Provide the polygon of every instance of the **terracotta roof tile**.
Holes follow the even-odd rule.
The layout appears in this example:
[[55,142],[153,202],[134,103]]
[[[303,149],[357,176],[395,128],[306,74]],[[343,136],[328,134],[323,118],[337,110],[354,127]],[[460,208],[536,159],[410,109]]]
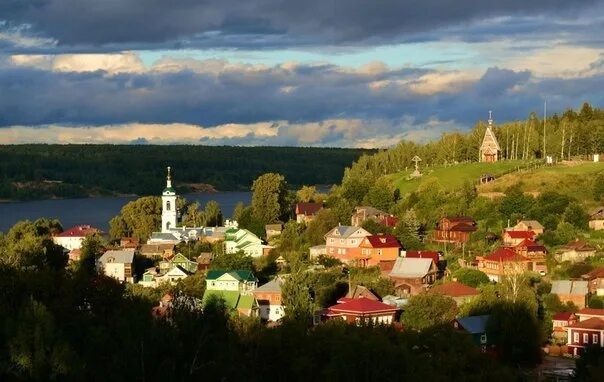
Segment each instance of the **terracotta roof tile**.
[[521,261],[528,260],[523,256],[519,255],[514,251],[508,248],[499,248],[490,254],[484,257],[485,260],[492,261],[500,261],[504,262],[509,261]]
[[100,233],[100,230],[89,225],[78,225],[53,236],[58,237],[84,237],[90,234],[95,233]]

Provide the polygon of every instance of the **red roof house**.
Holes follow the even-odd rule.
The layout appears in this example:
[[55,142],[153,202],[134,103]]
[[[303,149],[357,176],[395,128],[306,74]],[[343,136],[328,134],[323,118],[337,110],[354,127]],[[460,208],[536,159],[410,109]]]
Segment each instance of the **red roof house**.
[[487,256],[481,257],[479,256],[476,258],[478,262],[478,269],[487,275],[491,281],[499,282],[504,274],[515,273],[521,273],[528,270],[528,264],[530,260],[523,256],[518,254],[513,250],[509,248],[499,248]]
[[523,231],[505,230],[502,237],[504,245],[509,246],[515,246],[521,243],[526,239],[533,240],[536,236],[533,231]]
[[567,325],[567,335],[568,341],[567,345],[570,353],[576,356],[581,354],[586,347],[595,346],[604,347],[604,322],[603,318],[593,317],[585,320],[581,320],[577,322]]
[[342,319],[348,323],[360,324],[368,322],[372,322],[378,324],[392,324],[395,320],[395,316],[399,308],[384,303],[363,297],[340,303],[332,306],[321,312],[321,320]]
[[458,303],[458,305],[470,300],[481,293],[476,289],[458,282],[457,281],[454,281],[434,286],[430,291],[434,293],[439,293],[452,298]]
[[444,217],[438,222],[432,236],[433,242],[452,243],[459,246],[463,243],[467,242],[470,238],[471,233],[477,231],[477,225],[473,218],[465,216],[460,216],[456,217]]
[[408,251],[404,251],[402,255],[404,256],[402,257],[415,258],[429,258],[433,260],[436,265],[438,265],[440,260],[440,256],[439,252],[435,251],[410,250]]
[[64,247],[69,250],[79,249],[81,246],[81,244],[85,237],[91,234],[98,233],[102,233],[102,231],[89,225],[78,225],[69,229],[57,234],[53,235],[53,240],[56,244]]
[[373,266],[377,265],[382,261],[393,261],[398,257],[402,246],[396,237],[390,234],[381,234],[377,235],[373,235],[364,237],[359,246],[361,249],[361,258],[362,256],[364,266]]
[[296,221],[299,223],[310,222],[314,217],[317,213],[323,206],[321,203],[305,202],[301,203],[297,203],[295,206]]

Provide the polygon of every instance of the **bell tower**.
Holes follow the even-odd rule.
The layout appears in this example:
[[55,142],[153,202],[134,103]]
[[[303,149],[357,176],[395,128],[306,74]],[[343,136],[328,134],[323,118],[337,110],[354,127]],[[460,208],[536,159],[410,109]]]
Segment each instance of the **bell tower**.
[[167,166],[167,174],[166,187],[162,194],[162,221],[161,232],[167,233],[172,229],[176,228],[177,222],[177,217],[176,202],[177,196],[175,191],[172,186],[171,173],[171,168]]

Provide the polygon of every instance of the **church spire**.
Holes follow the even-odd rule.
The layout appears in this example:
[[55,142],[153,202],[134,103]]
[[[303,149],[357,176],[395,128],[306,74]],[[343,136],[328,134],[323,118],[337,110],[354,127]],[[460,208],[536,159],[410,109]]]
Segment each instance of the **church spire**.
[[493,123],[492,115],[492,111],[490,110],[489,109],[489,113],[488,126],[491,127],[492,127]]
[[171,168],[169,165],[167,168],[167,177],[166,188],[170,188],[172,187],[171,182]]

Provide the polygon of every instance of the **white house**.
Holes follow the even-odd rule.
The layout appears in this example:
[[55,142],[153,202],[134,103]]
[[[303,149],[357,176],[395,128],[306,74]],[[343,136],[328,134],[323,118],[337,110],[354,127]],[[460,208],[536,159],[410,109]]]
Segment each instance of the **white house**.
[[111,250],[107,251],[101,256],[97,262],[97,270],[108,276],[123,282],[133,282],[134,268],[133,264],[134,256],[134,249],[129,250]]
[[101,233],[100,230],[89,225],[78,225],[71,228],[53,236],[53,242],[69,250],[80,249],[82,242],[86,236],[95,233]]
[[243,251],[246,254],[252,257],[259,257],[267,253],[273,246],[265,245],[261,239],[251,232],[245,229],[241,229],[233,227],[227,230],[225,234],[225,251],[228,255],[239,251]]
[[285,312],[282,303],[281,287],[283,282],[280,278],[276,278],[271,281],[255,289],[253,293],[259,305],[259,314],[262,319],[269,321],[277,321],[285,316]]
[[257,286],[258,280],[251,271],[245,270],[235,270],[233,271],[209,271],[206,277],[206,290],[230,291],[247,292],[253,291]]

